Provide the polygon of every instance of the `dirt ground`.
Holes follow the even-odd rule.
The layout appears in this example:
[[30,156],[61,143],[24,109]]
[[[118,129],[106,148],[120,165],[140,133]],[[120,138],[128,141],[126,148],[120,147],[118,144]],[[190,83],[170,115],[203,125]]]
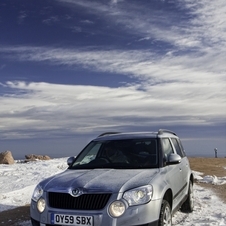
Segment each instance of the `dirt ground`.
[[[203,177],[204,176],[208,175],[212,176],[214,175],[218,177],[226,177],[226,158],[199,158],[195,157],[197,158],[189,158],[190,165],[192,170],[204,173]],[[211,189],[217,196],[221,198],[223,203],[226,203],[226,184],[222,185],[217,185],[202,183],[200,183],[198,184],[202,186]]]
[[[190,164],[192,170],[197,171],[204,173],[204,175],[209,175],[213,176],[214,175],[218,177],[226,177],[226,169],[223,167],[226,167],[226,158],[201,158],[195,157],[193,158],[189,158]],[[19,207],[14,209],[1,212],[0,213],[0,225],[9,226],[17,226],[19,221],[20,222],[26,221],[30,219],[29,214],[29,206],[22,206],[24,207]],[[215,185],[203,183],[198,184],[202,186],[211,189],[218,196],[222,199],[222,202],[226,203],[226,184],[224,185]]]
[[30,219],[29,212],[29,206],[24,206],[13,209],[1,212],[0,213],[0,225],[9,226],[16,226],[18,222],[22,222],[26,221]]

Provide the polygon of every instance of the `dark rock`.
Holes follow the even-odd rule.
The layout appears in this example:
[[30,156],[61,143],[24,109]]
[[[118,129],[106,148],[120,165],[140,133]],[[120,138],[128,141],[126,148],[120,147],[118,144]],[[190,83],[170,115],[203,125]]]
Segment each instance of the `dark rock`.
[[26,157],[25,161],[31,161],[44,160],[48,160],[52,159],[48,156],[46,155],[42,155],[28,154],[30,155],[25,155],[25,159]]

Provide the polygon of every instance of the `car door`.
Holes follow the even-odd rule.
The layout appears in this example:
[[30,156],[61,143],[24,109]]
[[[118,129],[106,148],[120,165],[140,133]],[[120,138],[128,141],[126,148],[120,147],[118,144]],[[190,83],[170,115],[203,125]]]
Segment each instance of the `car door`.
[[181,143],[179,139],[175,138],[170,138],[173,144],[173,146],[177,154],[181,156],[181,161],[180,165],[182,176],[183,190],[183,194],[186,195],[187,193],[187,189],[189,177],[189,163],[188,159],[187,159],[184,151],[183,151]]
[[[183,197],[183,184],[184,186],[181,163],[177,164],[169,165],[166,164],[164,167],[166,172],[166,179],[168,183],[169,183],[173,193],[173,209],[177,206],[178,206],[180,202]],[[164,161],[167,162],[169,155],[175,153],[175,149],[173,147],[172,143],[169,138],[162,138],[162,145],[163,155],[165,159]]]

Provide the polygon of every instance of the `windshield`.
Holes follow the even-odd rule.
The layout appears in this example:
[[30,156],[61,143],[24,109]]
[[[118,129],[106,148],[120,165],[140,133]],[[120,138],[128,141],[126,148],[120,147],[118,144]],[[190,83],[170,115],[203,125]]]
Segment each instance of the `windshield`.
[[88,146],[81,152],[73,163],[68,169],[83,169],[104,168],[127,169],[153,168],[158,168],[157,149],[156,139],[129,139],[127,140],[121,140],[99,141],[94,141],[90,142]]

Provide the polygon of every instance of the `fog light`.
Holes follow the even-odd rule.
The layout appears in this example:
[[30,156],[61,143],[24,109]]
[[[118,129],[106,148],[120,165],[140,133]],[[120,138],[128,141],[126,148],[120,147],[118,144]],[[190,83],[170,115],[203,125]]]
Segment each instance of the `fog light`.
[[41,214],[45,209],[46,203],[44,199],[42,198],[38,200],[37,204],[37,208]]
[[109,207],[109,212],[112,217],[120,217],[124,213],[126,209],[125,204],[121,201],[116,201],[112,203]]

